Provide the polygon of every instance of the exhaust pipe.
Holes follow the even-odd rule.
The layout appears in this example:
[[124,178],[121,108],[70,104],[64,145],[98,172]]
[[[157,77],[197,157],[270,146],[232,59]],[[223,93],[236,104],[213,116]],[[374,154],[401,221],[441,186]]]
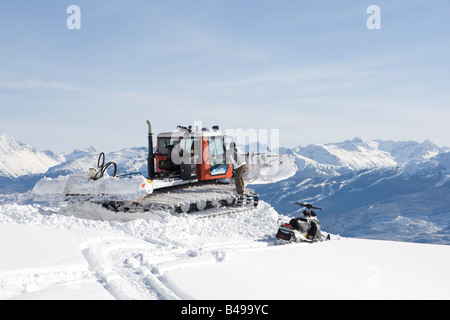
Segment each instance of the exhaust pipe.
[[148,157],[148,178],[150,179],[154,179],[155,177],[155,165],[153,149],[153,136],[152,129],[150,121],[147,120],[148,130],[148,146],[149,150]]

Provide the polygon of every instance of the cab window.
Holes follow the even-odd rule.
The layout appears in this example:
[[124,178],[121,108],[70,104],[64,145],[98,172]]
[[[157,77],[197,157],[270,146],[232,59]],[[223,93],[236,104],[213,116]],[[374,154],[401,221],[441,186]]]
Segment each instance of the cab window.
[[225,164],[225,149],[223,139],[222,137],[216,137],[212,136],[214,137],[210,137],[209,142],[210,164],[212,166],[221,164]]

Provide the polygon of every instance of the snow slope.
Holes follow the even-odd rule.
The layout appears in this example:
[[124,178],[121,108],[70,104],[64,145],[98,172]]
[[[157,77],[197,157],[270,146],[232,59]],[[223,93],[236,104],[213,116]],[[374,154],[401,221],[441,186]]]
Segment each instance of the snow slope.
[[89,270],[89,266],[80,249],[84,234],[48,227],[29,225],[0,224],[0,240],[3,244],[0,249],[2,259],[0,270],[0,299],[38,299],[42,298],[59,299],[112,299],[111,295],[106,291]]
[[[242,299],[284,299],[408,299],[448,299],[450,295],[450,278],[447,274],[447,269],[450,262],[450,250],[448,246],[414,244],[398,242],[350,239],[312,244],[295,244],[281,247],[271,246],[234,252],[227,260],[219,264],[214,263],[167,273],[166,279],[170,284],[188,298],[201,299]],[[212,288],[212,283],[220,289]]]
[[[156,211],[153,219],[124,222],[91,220],[56,214],[59,208],[5,203],[0,205],[0,299],[251,299],[310,299],[315,298],[338,299],[379,299],[450,299],[450,276],[447,271],[450,264],[450,246],[428,245],[373,240],[341,239],[322,243],[273,246],[273,238],[280,215],[262,201],[257,209],[245,213],[206,219],[197,219],[187,216],[176,216]],[[103,209],[95,206],[84,205],[70,208],[73,212],[83,210],[87,215]]]

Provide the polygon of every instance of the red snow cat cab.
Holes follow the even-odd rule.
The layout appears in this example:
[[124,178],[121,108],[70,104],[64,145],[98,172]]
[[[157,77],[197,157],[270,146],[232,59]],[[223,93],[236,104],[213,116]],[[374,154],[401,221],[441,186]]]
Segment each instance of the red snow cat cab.
[[[192,180],[203,181],[208,181],[222,179],[231,179],[233,175],[231,166],[227,160],[227,152],[224,137],[219,130],[219,126],[215,126],[210,130],[205,128],[193,130],[189,127],[178,126],[176,132],[161,133],[157,137],[157,146],[155,154],[149,154],[148,169],[150,179],[161,178],[178,178],[174,184],[183,184],[192,183]],[[153,150],[152,139],[151,126],[149,123],[149,147]]]

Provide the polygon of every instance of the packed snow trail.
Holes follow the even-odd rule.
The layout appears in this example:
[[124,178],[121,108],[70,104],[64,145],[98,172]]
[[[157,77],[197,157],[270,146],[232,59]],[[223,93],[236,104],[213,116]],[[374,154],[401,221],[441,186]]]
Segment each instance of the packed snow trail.
[[[278,215],[269,205],[262,202],[258,208],[243,213],[204,219],[187,216],[174,216],[164,212],[155,212],[153,219],[123,222],[82,219],[71,216],[66,209],[47,207],[35,204],[31,205],[0,204],[0,225],[7,231],[10,225],[41,228],[36,235],[14,240],[26,255],[33,251],[55,252],[53,260],[61,253],[50,240],[38,247],[30,246],[35,238],[41,238],[43,234],[56,238],[76,238],[78,254],[85,259],[82,263],[79,256],[75,267],[64,264],[44,269],[23,267],[19,263],[12,272],[6,263],[0,263],[0,298],[13,298],[54,287],[66,283],[89,282],[95,281],[103,286],[114,299],[178,299],[182,297],[170,290],[163,281],[165,272],[186,268],[205,263],[216,263],[224,260],[230,252],[244,248],[267,246],[274,232]],[[96,216],[103,208],[93,204],[81,204],[70,208],[78,216]],[[3,244],[8,242],[8,232],[4,232]],[[11,260],[20,253],[10,252]],[[56,214],[60,211],[65,214]]]

